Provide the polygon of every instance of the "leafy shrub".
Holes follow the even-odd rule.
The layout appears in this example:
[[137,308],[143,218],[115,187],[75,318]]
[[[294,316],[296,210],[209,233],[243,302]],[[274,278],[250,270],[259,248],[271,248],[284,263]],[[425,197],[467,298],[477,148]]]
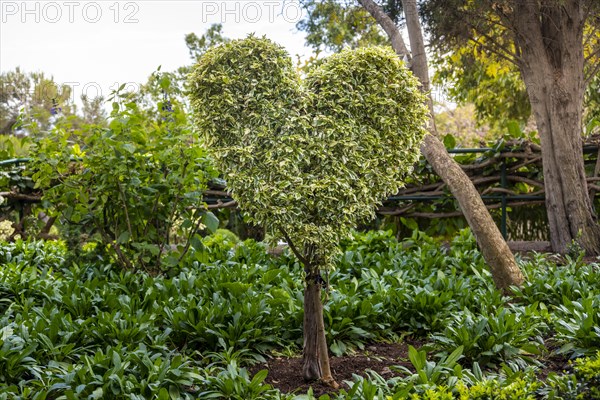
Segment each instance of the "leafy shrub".
[[503,362],[511,362],[524,368],[529,363],[533,362],[533,354],[540,354],[543,347],[543,340],[540,335],[544,327],[542,321],[534,314],[525,315],[502,307],[495,314],[488,314],[474,315],[469,312],[464,312],[453,318],[443,333],[431,336],[440,346],[448,351],[460,347],[464,349],[463,353],[466,360],[471,363],[476,362],[483,366],[494,367]]
[[562,305],[565,299],[576,300],[587,297],[600,285],[600,275],[597,271],[598,266],[593,264],[580,266],[573,262],[567,264],[563,266],[558,266],[546,259],[544,255],[538,254],[533,259],[523,262],[523,269],[527,277],[522,287],[513,289],[514,296],[522,301],[530,303],[539,302],[549,305]]
[[220,398],[236,400],[254,400],[275,397],[277,392],[269,385],[261,384],[267,376],[267,370],[261,370],[251,379],[246,369],[238,367],[235,361],[233,361],[225,367],[206,371],[206,377],[203,383],[203,389],[199,394],[199,398]]
[[596,296],[584,298],[578,301],[572,301],[568,299],[564,298],[564,304],[557,306],[556,310],[559,314],[560,318],[556,319],[555,326],[559,343],[565,343],[559,351],[563,353],[570,353],[574,357],[593,354],[596,348],[600,348],[600,297]]
[[577,359],[569,363],[572,369],[571,373],[559,375],[555,373],[551,373],[548,377],[548,384],[539,390],[539,394],[550,400],[579,400],[600,398],[600,352],[596,352],[595,356]]
[[461,400],[510,400],[514,399],[525,400],[537,400],[536,390],[542,385],[538,382],[530,377],[528,379],[518,378],[510,382],[502,382],[496,379],[487,379],[471,386],[467,386],[461,382],[457,383],[458,398]]
[[408,381],[404,385],[407,387],[403,391],[408,394],[414,385],[438,385],[446,383],[456,383],[455,371],[460,371],[460,366],[457,362],[462,357],[463,347],[460,346],[447,356],[441,356],[438,362],[427,360],[427,352],[423,350],[417,350],[413,347],[409,345],[409,359],[416,371],[416,374],[412,374],[407,368],[400,367],[401,370],[410,374]]
[[216,217],[203,209],[202,194],[208,180],[212,175],[204,150],[196,144],[197,140],[187,125],[185,115],[180,108],[159,104],[156,119],[148,119],[135,102],[129,102],[117,92],[113,96],[115,100],[108,127],[92,126],[74,130],[65,122],[35,144],[32,150],[34,159],[32,167],[36,187],[44,188],[44,202],[50,208],[47,212],[59,217],[66,229],[67,237],[72,248],[77,249],[83,240],[100,242],[99,250],[108,249],[115,261],[123,267],[158,271],[163,266],[174,266],[182,256],[171,252],[171,245],[181,245],[182,252],[187,251],[189,241],[199,229],[205,226],[215,229]]
[[4,265],[15,264],[22,268],[32,266],[36,266],[40,269],[56,269],[61,267],[65,260],[67,250],[64,242],[58,241],[31,241],[18,240],[10,243],[0,241],[0,264]]

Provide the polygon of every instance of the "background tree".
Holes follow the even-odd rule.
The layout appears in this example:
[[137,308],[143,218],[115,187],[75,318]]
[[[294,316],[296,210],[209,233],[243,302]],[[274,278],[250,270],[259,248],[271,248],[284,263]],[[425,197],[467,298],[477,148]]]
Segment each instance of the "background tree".
[[229,42],[231,40],[225,36],[223,32],[223,28],[222,24],[213,24],[199,37],[194,33],[190,33],[185,36],[185,42],[191,57],[194,62],[198,62],[201,56],[210,48],[217,45]]
[[[450,79],[451,93],[465,99],[479,99],[479,115],[507,117],[524,123],[530,107],[528,100],[531,90],[551,91],[552,87],[561,92],[552,82],[545,83],[538,79],[524,90],[526,81],[517,79],[516,71],[522,72],[517,61],[524,60],[521,48],[515,40],[530,35],[523,32],[530,28],[527,21],[538,30],[538,50],[547,45],[543,42],[552,42],[555,47],[549,46],[544,57],[529,56],[531,64],[549,61],[549,54],[565,55],[561,48],[578,48],[578,60],[561,62],[556,74],[552,74],[549,67],[544,73],[537,72],[538,76],[565,76],[572,74],[562,67],[571,64],[583,72],[577,72],[582,78],[568,78],[569,82],[580,81],[583,88],[587,87],[585,120],[587,133],[598,131],[595,101],[597,91],[594,90],[600,64],[599,53],[600,42],[598,1],[568,2],[569,7],[561,8],[562,3],[553,0],[536,3],[537,11],[531,7],[523,12],[517,10],[513,1],[488,1],[475,3],[463,1],[420,1],[425,10],[426,21],[438,56],[460,58],[458,66],[463,72],[446,74]],[[576,238],[591,253],[597,252],[598,230],[590,200],[583,195],[585,191],[582,157],[578,150],[563,151],[562,147],[578,141],[581,130],[581,109],[582,89],[578,88],[571,96],[578,105],[570,110],[580,110],[575,115],[574,125],[562,117],[554,118],[565,128],[555,128],[555,132],[566,129],[579,132],[554,150],[545,148],[546,162],[546,182],[549,194],[547,203],[553,247],[560,252]],[[565,26],[564,31],[569,30],[579,38],[565,41],[567,35],[559,35],[548,25],[561,26],[574,11],[573,27]],[[402,38],[393,19],[376,18],[390,37]],[[551,100],[560,96],[540,96],[538,92],[537,109],[541,112],[552,109]],[[544,142],[561,143],[549,139],[548,117],[542,128],[535,118]],[[549,165],[558,165],[557,158],[563,158],[572,167],[568,172],[556,167],[552,171]],[[515,26],[514,16],[521,16],[522,31]],[[572,194],[564,187],[573,185],[576,189]],[[381,15],[390,17],[381,7],[374,7],[382,10]],[[389,2],[380,2],[385,7]],[[545,18],[537,18],[546,13]],[[372,1],[364,2],[379,5]]]
[[[0,74],[0,134],[4,135],[11,134],[32,134],[36,132],[49,130],[54,121],[54,116],[58,111],[55,104],[60,108],[63,115],[73,115],[75,111],[74,105],[69,102],[71,95],[71,89],[68,85],[60,86],[55,83],[52,78],[47,78],[43,72],[26,73],[17,67],[14,71],[10,71]],[[18,121],[26,119],[27,129]]]
[[586,134],[600,133],[600,74],[597,74],[590,82],[586,92],[585,101],[586,108],[585,111]]
[[228,42],[230,40],[224,36],[222,24],[212,24],[203,34],[199,36],[194,33],[185,34],[185,41],[192,63],[180,67],[172,71],[165,71],[159,66],[156,71],[150,75],[145,83],[141,85],[140,90],[135,93],[131,96],[131,100],[136,102],[140,107],[140,111],[144,112],[149,119],[153,118],[157,108],[161,109],[164,107],[182,107],[185,111],[189,111],[189,105],[185,94],[187,78],[192,69],[192,65],[211,47],[220,44]]
[[88,124],[101,125],[105,124],[107,116],[106,112],[104,108],[105,101],[104,97],[100,96],[93,98],[88,98],[84,93],[81,97],[82,102],[81,119],[83,123]]
[[[493,52],[487,50],[479,44],[471,40],[458,47],[453,47],[451,51],[431,51],[435,70],[434,83],[444,87],[445,93],[450,99],[463,105],[473,103],[476,108],[478,120],[490,124],[498,134],[507,129],[507,122],[516,121],[522,126],[527,123],[535,128],[535,124],[530,124],[531,107],[525,85],[517,65]],[[584,101],[584,124],[588,125],[600,116],[600,89],[598,85],[599,79],[597,74],[587,85]],[[584,35],[588,36],[583,52],[586,57],[591,56],[594,51],[594,43],[599,39],[590,37],[594,29],[592,18],[592,23],[588,22],[584,31]],[[591,129],[586,129],[586,134],[591,133]]]
[[473,104],[478,122],[489,124],[499,134],[507,129],[507,124],[511,121],[515,121],[522,126],[526,125],[531,114],[531,109],[526,89],[517,68],[512,64],[494,54],[489,54],[474,45],[466,45],[448,54],[435,53],[433,62],[435,70],[434,82],[444,87],[446,95],[454,101],[462,105]]
[[340,238],[359,222],[374,216],[374,206],[387,195],[396,192],[418,157],[417,149],[424,132],[423,126],[427,113],[417,82],[393,52],[378,48],[344,51],[325,60],[307,74],[305,80],[301,81],[286,51],[268,40],[251,37],[209,50],[200,60],[191,77],[191,97],[198,127],[206,136],[207,143],[214,153],[217,165],[225,172],[229,190],[252,221],[264,226],[276,237],[283,237],[303,265],[305,273],[304,322],[304,354],[303,377],[308,380],[320,379],[335,386],[329,365],[321,298],[322,272],[331,265]]
[[449,1],[432,0],[424,2],[424,13],[432,40],[440,51],[453,51],[469,42],[475,43],[481,50],[516,64],[525,83],[541,140],[547,209],[552,246],[555,251],[563,252],[575,240],[590,254],[600,254],[600,228],[588,194],[581,148],[584,91],[600,68],[600,34],[600,4],[595,0],[581,1],[577,0],[511,1],[488,1],[474,2],[458,0]]
[[314,48],[317,53],[324,50],[337,52],[346,47],[355,48],[371,45],[380,45],[389,44],[388,39],[376,23],[365,10],[353,1],[342,1],[328,0],[324,1],[304,0],[301,2],[306,11],[306,18],[298,22],[297,29],[306,32],[306,44]]
[[489,125],[478,123],[475,113],[476,113],[475,107],[471,104],[455,106],[450,106],[444,103],[436,103],[435,106],[437,110],[435,117],[436,128],[440,137],[446,138],[446,135],[452,135],[455,141],[452,147],[463,147],[468,148],[481,147],[482,143],[490,139],[491,134]]

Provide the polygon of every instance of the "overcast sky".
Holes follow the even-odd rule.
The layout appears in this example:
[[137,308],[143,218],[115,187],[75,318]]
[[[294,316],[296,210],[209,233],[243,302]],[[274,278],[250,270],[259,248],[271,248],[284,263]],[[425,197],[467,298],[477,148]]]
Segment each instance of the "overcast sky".
[[92,98],[99,91],[106,96],[116,85],[129,82],[142,83],[161,64],[163,70],[173,70],[190,62],[184,39],[185,34],[194,32],[199,36],[213,23],[223,22],[225,36],[232,38],[240,38],[252,33],[266,36],[284,46],[293,55],[309,56],[312,52],[304,46],[304,33],[296,31],[295,24],[303,16],[298,0],[245,0],[213,1],[197,0],[171,1],[167,0],[109,1],[14,1],[0,0],[0,72],[6,72],[19,66],[25,71],[40,71],[53,76],[56,83],[67,83],[72,86],[77,99],[84,91]]

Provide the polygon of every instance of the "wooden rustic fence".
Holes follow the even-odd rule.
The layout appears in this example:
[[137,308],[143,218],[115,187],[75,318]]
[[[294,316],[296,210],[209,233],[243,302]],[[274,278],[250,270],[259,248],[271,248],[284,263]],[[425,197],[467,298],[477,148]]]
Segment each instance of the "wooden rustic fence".
[[[528,141],[514,141],[500,144],[494,148],[478,148],[470,149],[458,148],[449,150],[477,188],[488,209],[498,209],[500,213],[500,228],[504,236],[507,237],[507,211],[518,206],[544,205],[544,190],[541,149],[539,145]],[[458,217],[462,214],[447,187],[432,170],[423,158],[415,168],[413,176],[406,186],[396,194],[386,199],[378,210],[379,215],[423,219]],[[31,211],[31,205],[41,201],[43,193],[35,189],[23,174],[30,159],[21,158],[0,161],[0,172],[10,184],[0,188],[0,195],[4,200],[0,208],[0,221],[16,214],[17,224]],[[600,138],[595,137],[587,140],[582,146],[590,195],[595,199],[600,191],[600,167],[599,146]],[[215,180],[204,194],[204,199],[210,209],[236,208],[237,204],[226,192],[225,181]],[[424,207],[423,204],[435,204],[435,207]]]

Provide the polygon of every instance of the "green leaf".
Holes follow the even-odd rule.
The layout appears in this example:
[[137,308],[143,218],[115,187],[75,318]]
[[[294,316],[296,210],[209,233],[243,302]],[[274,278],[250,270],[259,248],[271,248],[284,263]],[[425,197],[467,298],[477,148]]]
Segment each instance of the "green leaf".
[[221,284],[222,288],[226,290],[226,292],[233,294],[234,296],[238,296],[252,288],[252,284],[240,282],[225,282]]
[[448,149],[452,149],[456,147],[456,141],[455,137],[451,134],[446,134],[445,136],[444,134],[443,140],[444,146]]
[[219,227],[219,219],[211,212],[207,212],[203,215],[202,220],[202,222],[211,233],[214,233]]
[[121,244],[125,243],[129,241],[131,234],[127,231],[124,232],[122,232],[117,239],[117,243],[120,244]]
[[517,121],[513,120],[512,120],[507,123],[507,129],[511,138],[520,138],[523,136],[523,132],[520,127],[520,125]]
[[100,387],[99,387],[92,392],[91,397],[92,399],[97,400],[102,399],[104,395],[103,389]]
[[122,145],[123,150],[124,149],[131,154],[133,154],[135,152],[136,148],[133,144],[130,143],[126,143]]
[[251,384],[255,384],[257,385],[261,383],[266,379],[268,374],[268,370],[264,369],[256,373],[252,379]]
[[586,136],[587,136],[591,135],[597,127],[600,127],[600,119],[598,118],[592,118],[586,125],[586,130],[585,128]]
[[420,351],[416,350],[413,346],[409,345],[409,352],[408,350],[409,359],[417,371],[423,370],[425,366],[426,360],[426,354],[424,351]]
[[161,77],[160,82],[159,84],[162,89],[168,89],[171,83],[170,78],[169,80],[168,76],[165,75]]
[[169,385],[169,391],[170,399],[172,400],[176,400],[181,399],[181,397],[179,388],[175,385]]
[[420,230],[419,229],[418,224],[414,218],[408,218],[400,217],[400,219],[401,223],[411,230],[414,231]]
[[170,400],[170,396],[168,391],[165,387],[161,388],[158,394],[158,400]]
[[205,247],[200,237],[196,234],[190,239],[190,244],[194,250],[199,251],[203,250]]
[[448,368],[452,368],[456,363],[462,356],[464,348],[462,345],[457,348],[446,358],[445,363]]

